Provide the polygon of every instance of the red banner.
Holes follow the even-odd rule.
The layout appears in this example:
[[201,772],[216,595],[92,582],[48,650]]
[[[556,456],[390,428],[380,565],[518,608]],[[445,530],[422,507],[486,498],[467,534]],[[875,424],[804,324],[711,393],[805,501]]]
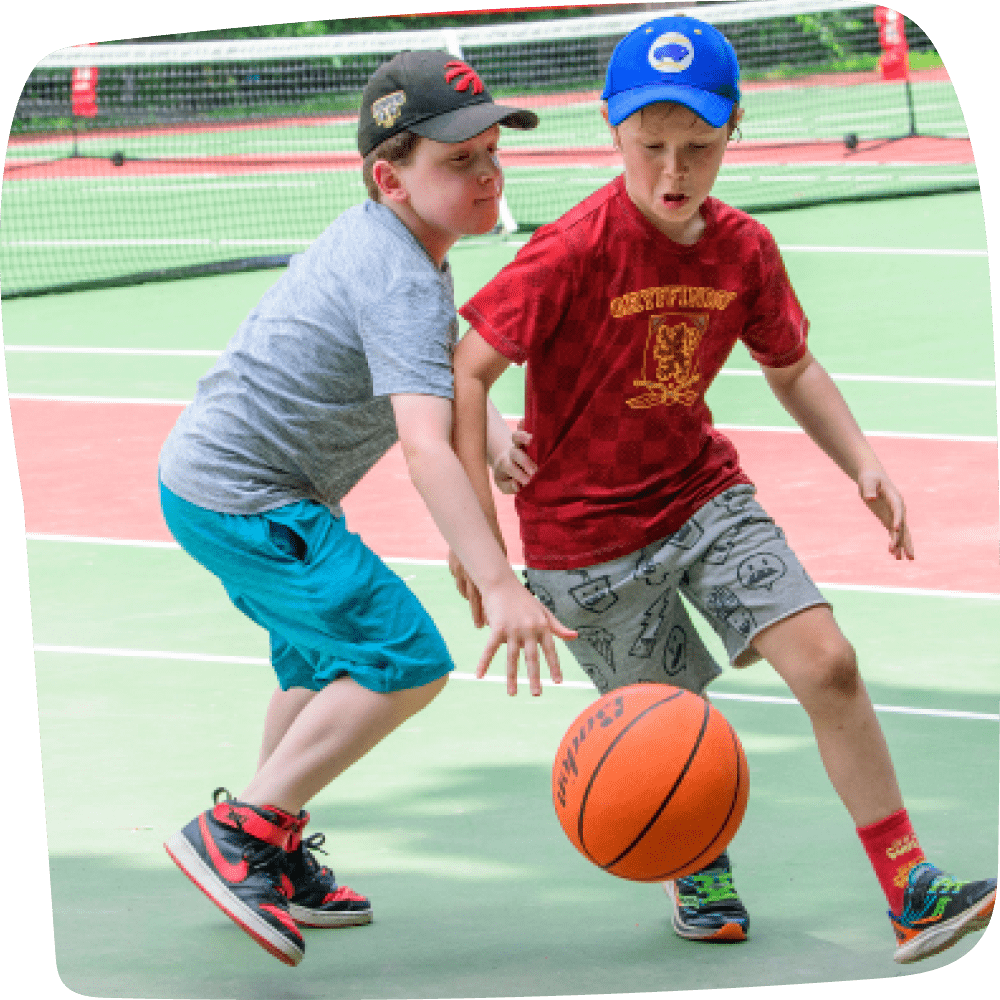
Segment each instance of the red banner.
[[903,14],[883,6],[875,6],[874,19],[879,27],[879,40],[883,51],[877,64],[882,79],[888,81],[909,81],[909,69],[908,46],[906,39]]
[[87,117],[92,118],[97,115],[97,87],[98,71],[97,67],[83,68],[78,67],[72,71],[71,89],[72,115],[79,117]]

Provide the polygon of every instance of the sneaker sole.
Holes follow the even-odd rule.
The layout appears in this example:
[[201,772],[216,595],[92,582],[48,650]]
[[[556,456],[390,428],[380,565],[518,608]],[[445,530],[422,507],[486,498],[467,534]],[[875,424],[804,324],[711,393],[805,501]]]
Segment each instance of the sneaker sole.
[[297,966],[304,956],[304,950],[287,940],[230,891],[226,884],[203,860],[182,832],[178,832],[165,842],[164,847],[170,857],[185,875],[215,904],[263,948],[276,958],[290,966]]
[[995,888],[991,893],[972,907],[947,921],[931,926],[897,948],[893,959],[898,963],[904,964],[920,960],[935,955],[957,943],[966,934],[985,929],[989,922],[993,911],[996,893]]
[[371,908],[359,911],[325,911],[312,909],[289,903],[289,912],[295,922],[301,926],[317,928],[330,928],[365,925],[371,923],[373,919],[373,914]]
[[664,890],[671,902],[672,910],[672,927],[675,933],[680,937],[687,940],[707,942],[733,943],[747,941],[747,935],[743,928],[737,923],[728,923],[719,928],[691,928],[684,924],[681,920],[672,882],[663,882]]

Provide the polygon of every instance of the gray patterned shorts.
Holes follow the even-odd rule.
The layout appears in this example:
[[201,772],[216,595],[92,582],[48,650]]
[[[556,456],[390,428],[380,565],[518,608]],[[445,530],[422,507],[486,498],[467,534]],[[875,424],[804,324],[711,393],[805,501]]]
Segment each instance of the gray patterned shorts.
[[758,658],[751,640],[762,629],[808,607],[828,603],[798,561],[779,528],[755,499],[755,488],[750,484],[734,486],[705,504],[673,535],[631,554],[581,570],[525,570],[528,588],[560,621],[580,634],[568,647],[601,693],[630,684],[648,682],[672,684],[699,693],[722,672],[691,622],[681,596],[700,612],[723,641],[730,663],[744,666]]

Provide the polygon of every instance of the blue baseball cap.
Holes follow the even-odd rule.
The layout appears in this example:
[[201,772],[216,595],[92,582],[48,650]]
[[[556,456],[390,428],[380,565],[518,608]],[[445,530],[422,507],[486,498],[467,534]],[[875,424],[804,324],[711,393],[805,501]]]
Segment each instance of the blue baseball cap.
[[684,15],[653,20],[634,29],[615,47],[608,66],[602,99],[608,101],[608,117],[611,125],[617,125],[640,108],[655,102],[668,101],[679,103],[689,108],[715,128],[726,124],[740,99],[738,60],[734,49],[726,37],[710,24]]

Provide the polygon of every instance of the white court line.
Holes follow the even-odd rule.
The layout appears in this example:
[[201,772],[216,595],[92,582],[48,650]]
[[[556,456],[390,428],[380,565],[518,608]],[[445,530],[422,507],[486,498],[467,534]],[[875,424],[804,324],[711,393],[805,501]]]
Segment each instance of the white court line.
[[818,246],[804,245],[782,245],[779,249],[784,252],[837,253],[896,255],[964,256],[987,257],[989,253],[985,250],[929,248],[893,248],[871,247]]
[[129,397],[130,398],[71,395],[65,395],[30,393],[8,393],[8,398],[14,400],[48,401],[59,402],[138,405],[187,406],[192,399],[151,398]]
[[[869,382],[882,383],[951,386],[958,387],[985,387],[996,388],[995,380],[946,378],[942,377],[919,377],[861,374],[829,373],[831,378],[835,381]],[[744,370],[746,369],[724,368],[717,374],[729,376],[740,376],[763,377],[765,373],[760,369]]]
[[[72,655],[92,655],[123,658],[165,659],[192,662],[239,664],[259,666],[270,666],[270,660],[263,658],[177,652],[111,648],[36,644],[33,648],[35,652]],[[874,705],[875,711],[890,714],[918,715],[971,720],[1000,721],[1000,715],[941,709],[925,709],[902,706]],[[793,698],[712,692],[711,699],[753,703],[798,706],[798,702]],[[560,685],[543,678],[542,687],[553,688],[580,689],[594,691],[593,684],[580,681],[563,681]],[[454,671],[449,675],[453,680],[472,681],[480,680],[470,673]],[[506,676],[487,674],[481,681],[506,684]],[[527,679],[519,676],[518,680],[526,685]]]
[[[109,347],[85,347],[50,345],[21,345],[13,344],[4,346],[5,351],[11,353],[39,354],[106,355],[164,357],[219,357],[222,350]],[[829,373],[833,381],[847,381],[895,384],[931,385],[962,387],[996,387],[993,380],[858,374],[842,373]],[[748,370],[729,368],[722,368],[718,375],[763,377],[763,372],[759,369]]]
[[[254,239],[198,238],[119,238],[97,239],[29,240],[3,242],[3,246],[13,248],[82,248],[173,246],[251,246],[272,245],[307,246],[314,242],[315,236],[279,237]],[[782,245],[778,248],[783,252],[831,253],[976,257],[988,257],[987,250],[932,248],[846,247],[836,246]],[[759,180],[770,181],[789,179],[800,181],[815,180],[815,177],[802,175],[791,178],[763,176]],[[491,245],[486,241],[468,241],[475,245]],[[526,240],[509,240],[513,244],[523,244]],[[876,177],[868,179],[883,179]]]
[[[902,440],[934,440],[979,443],[994,443],[998,440],[996,436],[940,434],[936,433],[919,433],[870,430],[865,429],[863,432],[866,437],[879,437],[896,438]],[[748,432],[758,431],[765,432],[801,434],[805,433],[799,426],[779,426],[741,425],[717,423],[712,425],[721,430]],[[518,416],[509,419],[520,419]]]
[[[1000,593],[955,591],[921,588],[907,588],[870,585],[830,583],[816,582],[820,590],[828,590],[909,596],[1000,601]],[[36,542],[76,543],[144,548],[180,549],[176,542],[133,539],[121,539],[92,536],[81,536],[32,532],[25,534],[26,540]],[[446,560],[405,557],[382,556],[383,561],[389,564],[444,567],[448,565]],[[515,572],[521,572],[526,568],[519,564],[511,564]]]
[[219,357],[221,350],[132,348],[120,347],[84,347],[29,345],[5,345],[4,351],[14,353],[120,355],[147,356],[195,357]]

